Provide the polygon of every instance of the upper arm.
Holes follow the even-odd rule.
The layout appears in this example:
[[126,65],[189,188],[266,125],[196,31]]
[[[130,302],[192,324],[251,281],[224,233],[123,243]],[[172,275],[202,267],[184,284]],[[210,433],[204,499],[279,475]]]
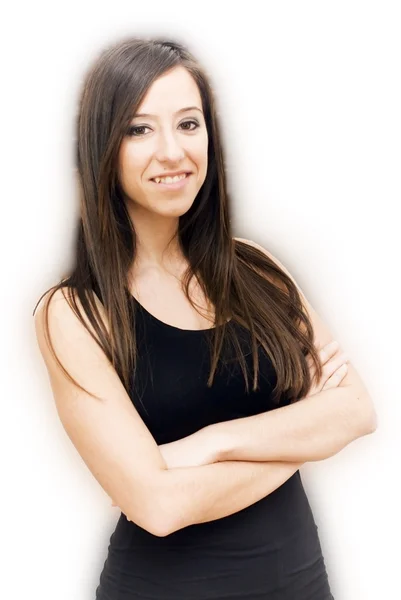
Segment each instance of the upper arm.
[[[50,335],[56,354],[66,370],[87,390],[101,397],[102,402],[76,387],[64,374],[51,353],[44,335],[44,318],[43,301],[35,313],[35,328],[38,344],[47,369],[58,414],[64,429],[87,466],[105,491],[131,520],[157,536],[169,527],[168,516],[163,514],[162,507],[156,507],[156,503],[163,495],[158,493],[160,477],[166,465],[155,441],[136,410],[115,370],[99,346],[73,312],[60,289],[54,295],[49,304],[49,323]],[[102,305],[98,302],[100,313],[105,314]],[[86,322],[88,317],[81,311]]]
[[[292,276],[280,261],[264,248],[258,244],[252,241],[240,238],[234,238],[257,248],[263,252],[287,274],[296,286],[300,294],[301,300],[311,322],[314,333],[314,339],[315,345],[319,348],[327,344],[334,339],[334,337],[329,327],[312,306]],[[369,417],[374,423],[373,427],[376,427],[376,417],[372,400],[365,385],[354,366],[353,366],[349,360],[347,373],[340,384],[341,387],[348,386],[352,386],[359,399],[363,400],[364,410],[369,413]]]

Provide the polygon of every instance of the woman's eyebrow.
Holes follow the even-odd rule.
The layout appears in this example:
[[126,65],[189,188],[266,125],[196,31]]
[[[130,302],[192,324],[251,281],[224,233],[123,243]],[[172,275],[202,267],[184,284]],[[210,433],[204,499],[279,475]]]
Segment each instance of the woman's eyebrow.
[[[190,107],[186,107],[179,110],[174,113],[174,115],[193,110],[197,110],[201,112],[203,114],[202,110],[196,106],[192,106]],[[159,116],[145,113],[137,113],[132,118],[143,117],[147,117],[156,118],[156,120]]]

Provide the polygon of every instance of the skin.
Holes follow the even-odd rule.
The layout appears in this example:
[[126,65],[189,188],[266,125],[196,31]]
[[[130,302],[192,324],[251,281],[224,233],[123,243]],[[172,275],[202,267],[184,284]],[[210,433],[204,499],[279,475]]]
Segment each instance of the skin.
[[[119,177],[126,199],[127,208],[135,228],[137,239],[137,252],[131,274],[150,313],[158,313],[158,318],[165,321],[174,321],[187,329],[191,318],[196,330],[203,325],[193,317],[193,306],[189,310],[182,298],[183,293],[173,280],[179,281],[179,276],[185,266],[176,240],[169,245],[170,240],[177,230],[179,217],[190,209],[206,177],[208,141],[206,126],[203,116],[201,98],[196,83],[184,68],[177,67],[154,82],[137,111],[154,115],[150,117],[134,117],[130,125],[136,126],[123,140],[119,154]],[[158,447],[168,469],[184,468],[190,466],[210,465],[219,460],[219,451],[224,439],[211,428],[205,428],[194,434],[176,442]],[[192,174],[185,187],[180,190],[163,190],[150,180],[166,171],[190,170]],[[337,357],[336,363],[333,355],[329,355],[325,362],[330,363],[331,372],[338,371],[340,363],[346,362],[346,356]],[[347,380],[347,373],[343,371],[336,374],[329,387],[335,388]],[[290,475],[303,463],[287,464],[292,468]],[[176,112],[188,106],[199,107],[182,113]],[[163,305],[168,307],[165,318],[160,315]],[[200,127],[185,123],[196,120]],[[160,303],[160,290],[163,290],[163,304]],[[327,332],[327,339],[333,339]],[[222,514],[228,514],[225,507]]]
[[[220,438],[212,428],[206,427],[186,437],[171,443],[163,444],[158,447],[166,463],[168,469],[187,467],[194,467],[211,464],[225,459],[219,454],[224,445],[224,438]],[[340,385],[346,376],[348,357],[340,351],[339,342],[333,341],[318,350],[323,367],[322,377],[317,384],[312,385],[309,397],[323,390],[333,389]],[[312,363],[308,360],[312,375],[314,371]],[[301,467],[303,463],[294,463],[296,468]],[[116,507],[118,503],[112,502],[112,506]]]
[[[338,451],[353,439],[372,431],[372,411],[369,397],[352,365],[338,389],[326,390],[292,406],[250,417],[246,421],[218,423],[198,433],[202,436],[193,447],[190,437],[179,446],[191,456],[188,448],[234,451],[234,458],[210,457],[192,455],[191,460],[203,466],[188,468],[169,468],[180,463],[183,454],[170,446],[161,451],[133,405],[119,377],[92,335],[90,323],[82,325],[61,292],[51,304],[49,318],[55,352],[68,372],[74,374],[85,388],[107,400],[101,403],[88,400],[87,393],[76,388],[55,363],[44,334],[43,309],[35,312],[35,325],[38,342],[48,370],[59,417],[70,439],[100,485],[118,504],[126,516],[154,535],[163,537],[188,525],[218,519],[237,512],[274,491],[299,468],[299,457],[304,455],[305,432],[313,434],[313,443],[308,441],[308,454],[315,445],[321,454],[327,451],[324,426],[330,422],[330,444]],[[134,277],[146,299],[146,309],[151,299],[155,312],[165,310],[167,319],[172,319],[178,327],[200,328],[194,308],[185,304],[184,294],[179,284],[180,255],[178,245],[167,245],[176,230],[179,217],[190,208],[205,179],[207,168],[207,135],[205,123],[193,133],[183,129],[182,123],[202,114],[197,110],[180,117],[173,113],[202,99],[188,73],[177,69],[161,77],[149,91],[140,108],[156,115],[139,124],[147,127],[137,139],[126,136],[119,150],[119,170],[128,208],[137,233],[138,241],[134,267],[139,269],[140,277]],[[151,177],[172,169],[191,169],[193,176],[185,189],[166,194],[151,181]],[[283,464],[276,460],[266,442],[274,439],[286,451],[288,446],[295,447],[295,459]],[[330,331],[309,306],[317,339],[324,343],[332,338]],[[227,438],[226,426],[235,430]],[[177,271],[172,276],[167,273],[171,266]],[[98,301],[99,313],[108,321]]]
[[[186,437],[170,443],[160,445],[159,449],[169,469],[174,468],[200,466],[213,463],[224,459],[221,452],[224,448],[224,439],[211,427],[205,427]],[[307,398],[322,391],[335,388],[341,384],[347,374],[348,364],[347,366],[348,356],[342,352],[337,341],[332,341],[318,351],[323,368],[322,376],[317,384],[313,384]],[[307,360],[311,374],[315,371],[309,356]]]
[[[182,259],[176,240],[167,248],[168,243],[177,229],[179,217],[189,210],[205,180],[207,171],[208,134],[202,108],[200,92],[194,79],[184,67],[179,66],[160,77],[151,86],[135,114],[147,113],[154,116],[142,117],[134,116],[131,122],[131,127],[124,138],[120,147],[118,163],[120,182],[126,197],[126,205],[134,226],[137,237],[137,253],[132,272],[141,273],[148,268],[163,271],[169,266],[176,270]],[[179,190],[166,190],[160,188],[150,179],[165,172],[187,170],[192,172],[184,188]],[[190,110],[178,112],[187,107],[197,107]]]
[[[172,286],[167,280],[172,272],[177,277],[185,265],[176,241],[169,243],[177,229],[180,216],[190,209],[206,178],[208,163],[208,135],[202,107],[202,101],[196,82],[184,67],[176,67],[156,80],[149,89],[131,121],[129,129],[121,144],[118,158],[119,180],[125,195],[126,206],[135,228],[137,239],[136,258],[130,274],[131,280],[149,287],[165,284]],[[191,170],[191,175],[184,189],[167,191],[159,188],[151,179],[165,172]],[[140,117],[139,113],[153,116]],[[182,111],[189,106],[194,108]]]

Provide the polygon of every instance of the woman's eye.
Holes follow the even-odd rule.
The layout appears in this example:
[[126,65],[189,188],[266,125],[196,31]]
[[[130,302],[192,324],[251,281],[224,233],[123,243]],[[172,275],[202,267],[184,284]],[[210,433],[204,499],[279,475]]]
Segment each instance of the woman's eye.
[[143,130],[146,129],[150,129],[146,126],[131,126],[128,130],[128,135],[130,136],[134,136],[138,137],[139,136],[144,135]]
[[180,124],[181,126],[185,125],[189,125],[192,124],[196,126],[192,129],[190,129],[186,127],[184,127],[184,130],[189,131],[193,131],[199,127],[199,123],[196,121],[192,120],[188,120]]
[[[146,135],[145,130],[150,128],[147,126],[131,126],[128,130],[128,135],[134,137],[138,137]],[[189,121],[181,122],[180,127],[185,131],[192,131],[196,130],[199,126],[198,122],[194,120],[187,120]],[[191,125],[194,125],[194,127],[190,128]]]

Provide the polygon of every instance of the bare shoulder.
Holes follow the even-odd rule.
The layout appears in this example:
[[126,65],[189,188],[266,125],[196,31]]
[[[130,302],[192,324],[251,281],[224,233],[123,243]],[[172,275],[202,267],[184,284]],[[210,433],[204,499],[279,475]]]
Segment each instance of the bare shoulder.
[[316,344],[320,346],[324,345],[334,339],[329,327],[317,313],[315,309],[313,308],[298,284],[290,272],[270,251],[253,241],[241,238],[234,238],[237,240],[250,245],[258,249],[268,256],[277,266],[289,276],[300,294],[303,305],[311,321],[315,336]]
[[[44,349],[43,342],[44,342],[45,308],[48,304],[48,321],[51,332],[55,337],[56,344],[60,334],[69,336],[70,342],[77,335],[83,335],[86,330],[75,311],[73,307],[74,301],[77,306],[79,312],[86,325],[94,335],[95,331],[86,315],[78,296],[72,291],[65,288],[59,288],[54,293],[53,288],[43,296],[38,305],[34,315],[35,329],[40,349]],[[103,305],[94,293],[93,298],[107,330],[109,330],[106,314]]]
[[293,276],[282,262],[269,251],[264,247],[254,241],[242,238],[233,238],[236,240],[244,243],[256,248],[270,258],[272,262],[276,264],[292,281],[297,288],[304,306],[308,312],[313,309],[305,295],[299,285],[295,280]]
[[[95,341],[92,336],[97,337],[94,329],[85,313],[77,295],[73,296],[78,310],[85,325],[82,322],[76,313],[72,303],[73,292],[64,288],[60,288],[55,291],[52,289],[43,296],[35,312],[34,319],[36,337],[38,345],[49,374],[52,386],[65,385],[61,370],[50,348],[49,337],[55,353],[67,371],[83,385],[88,384],[93,388],[93,381],[85,375],[80,367],[80,361],[83,360],[85,364],[90,360],[105,363],[107,359],[101,348]],[[97,298],[95,302],[108,331],[107,320],[103,306]],[[55,397],[56,402],[62,399],[58,393]],[[61,404],[56,407],[61,409]],[[45,320],[47,315],[47,324]]]
[[290,273],[289,272],[279,260],[269,251],[265,248],[259,244],[251,240],[243,238],[233,238],[236,240],[244,243],[258,249],[259,250],[265,254],[278,266],[289,276],[293,279]]
[[[165,468],[165,464],[154,439],[137,411],[120,378],[100,346],[73,311],[70,300],[64,289],[58,289],[50,299],[49,308],[49,327],[51,340],[55,353],[65,369],[84,389],[83,391],[69,379],[55,360],[45,336],[44,309],[50,293],[41,301],[35,314],[35,326],[38,344],[46,366],[59,418],[65,431],[83,460],[100,485],[130,519],[156,535],[163,533],[170,525],[169,516],[156,509],[160,482],[159,475]],[[77,306],[82,309],[77,300]]]
[[[268,256],[279,267],[289,276],[298,289],[304,308],[309,318],[313,328],[315,345],[319,348],[327,344],[335,338],[329,326],[325,321],[312,306],[291,274],[285,266],[270,252],[260,245],[253,241],[241,238],[233,238],[239,241],[246,243],[257,248]],[[365,385],[354,366],[348,361],[348,373],[343,379],[341,383],[341,387],[346,386],[353,386],[360,397],[370,398]],[[369,401],[372,406],[371,398]]]

